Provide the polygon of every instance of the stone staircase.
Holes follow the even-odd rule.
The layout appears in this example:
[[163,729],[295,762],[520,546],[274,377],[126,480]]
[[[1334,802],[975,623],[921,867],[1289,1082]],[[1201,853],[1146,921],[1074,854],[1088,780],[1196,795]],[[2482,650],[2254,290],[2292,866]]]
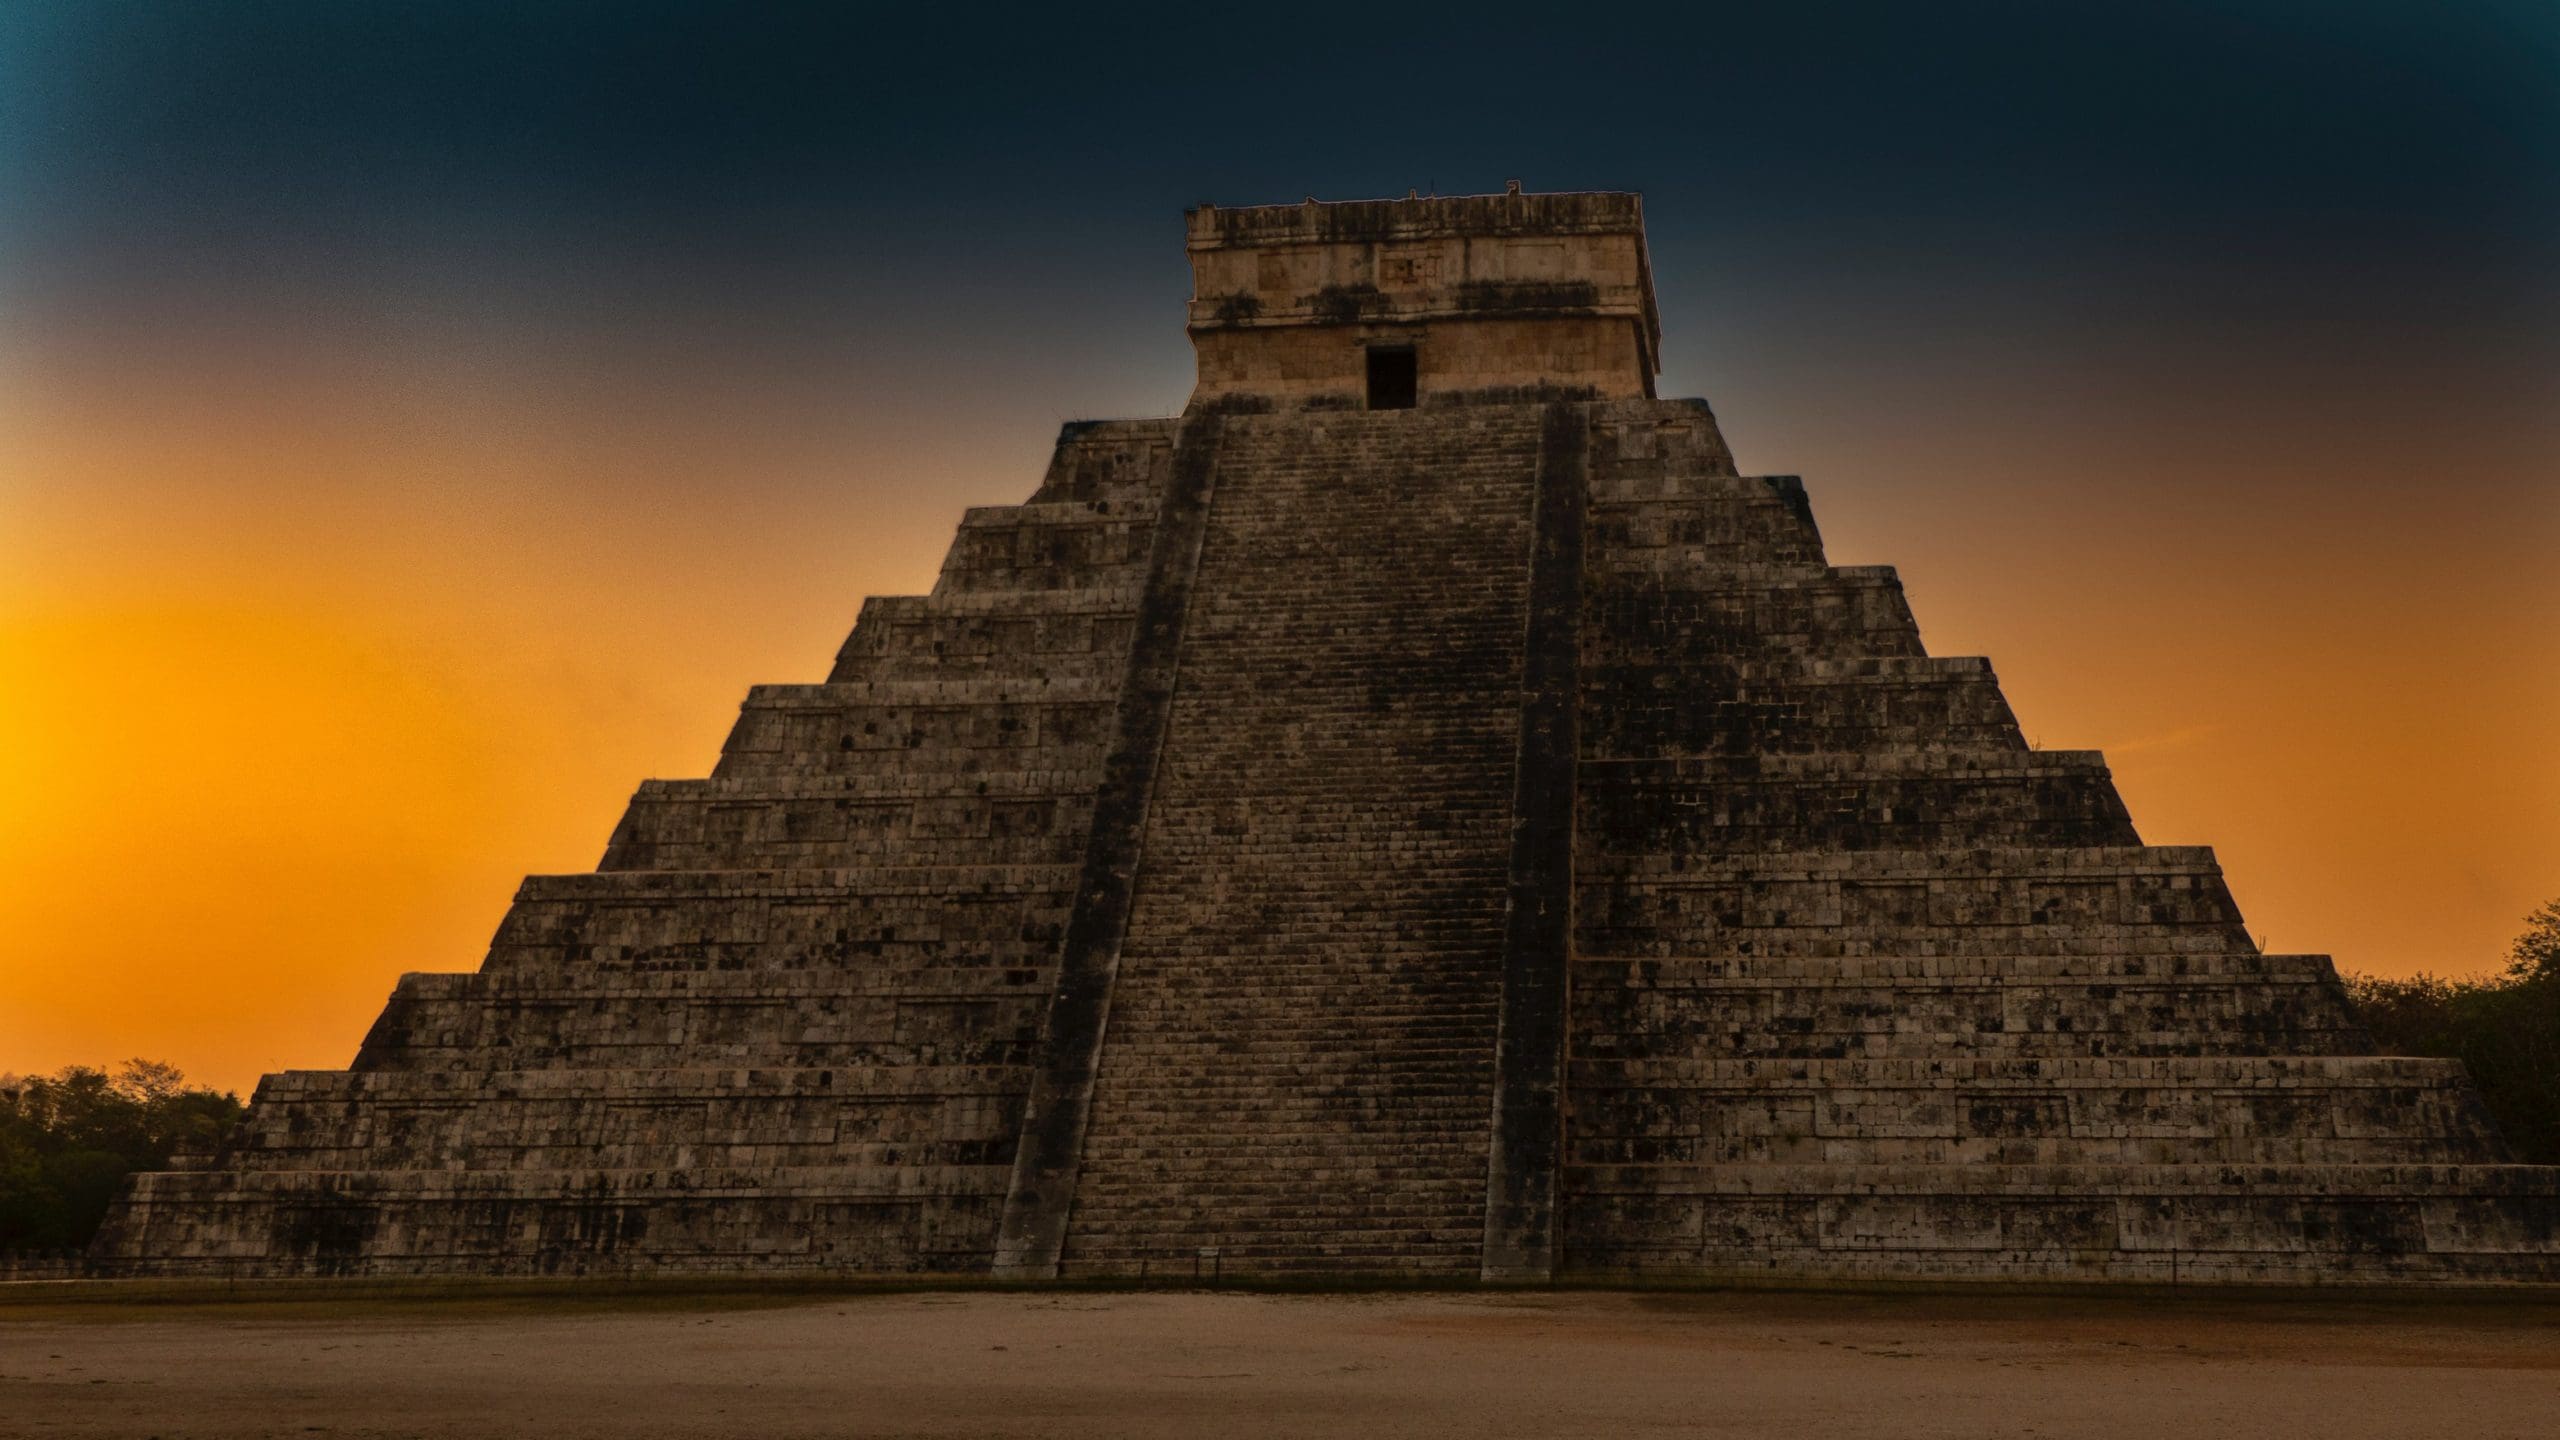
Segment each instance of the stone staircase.
[[1067,1275],[1187,1270],[1211,1246],[1224,1274],[1379,1271],[1472,1276],[1480,1263],[1521,666],[1541,411],[1534,407],[1228,420],[1127,939],[1123,947],[1063,1264]]

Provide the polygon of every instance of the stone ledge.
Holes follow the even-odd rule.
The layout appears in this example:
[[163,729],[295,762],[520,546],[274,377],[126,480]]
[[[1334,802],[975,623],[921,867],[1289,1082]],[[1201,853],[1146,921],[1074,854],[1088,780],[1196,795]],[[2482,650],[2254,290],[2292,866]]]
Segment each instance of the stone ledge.
[[[2190,1165],[1765,1165],[1569,1166],[1568,1194],[1594,1198],[1609,1195],[1676,1197],[2075,1197],[2220,1196],[2248,1199],[2307,1197],[2437,1201],[2483,1200],[2546,1204],[2560,1200],[2560,1167],[2493,1164],[2280,1165],[2217,1163]],[[2560,1251],[2560,1223],[2555,1224],[2551,1244]]]

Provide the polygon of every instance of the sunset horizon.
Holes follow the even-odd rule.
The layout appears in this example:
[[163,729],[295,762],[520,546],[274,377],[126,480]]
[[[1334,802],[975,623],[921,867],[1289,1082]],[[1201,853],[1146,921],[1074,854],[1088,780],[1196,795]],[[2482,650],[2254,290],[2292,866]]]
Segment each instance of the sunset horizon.
[[[681,102],[798,117],[780,143],[716,134],[659,152],[603,122],[692,31],[635,27],[576,112],[530,79],[573,35],[530,20],[469,109],[432,88],[433,66],[499,55],[492,32],[427,24],[395,51],[315,30],[251,58],[210,18],[103,58],[112,35],[56,17],[29,30],[60,48],[19,90],[25,207],[10,228],[6,633],[0,1071],[152,1057],[244,1093],[263,1071],[342,1066],[400,972],[473,970],[521,875],[590,869],[638,780],[705,774],[749,684],[818,678],[865,596],[926,590],[962,508],[1024,498],[1062,421],[1178,413],[1189,388],[1179,214],[1189,204],[1596,187],[1644,191],[1665,329],[1662,391],[1713,403],[1746,472],[1804,475],[1835,563],[1899,566],[1932,654],[1989,656],[2036,745],[2104,751],[2147,843],[2213,845],[2256,935],[2362,974],[2484,975],[2560,873],[2559,610],[2539,572],[2555,539],[2551,211],[2523,182],[2543,146],[2481,25],[2390,56],[2391,22],[2341,29],[2317,74],[2239,32],[2187,57],[2200,108],[2153,106],[2119,57],[2029,79],[1997,48],[1957,62],[2026,88],[1945,107],[1899,135],[1851,77],[1890,74],[1893,21],[1837,55],[1829,119],[1756,131],[1738,102],[1705,149],[1513,122],[1419,131],[1373,159],[1346,133],[1228,133],[1251,163],[1215,165],[1208,137],[1166,141],[1092,185],[1061,160],[1128,140],[1142,111],[1096,111],[1016,157],[953,135],[939,158],[877,147],[890,99],[824,100],[825,67],[755,42],[766,79]],[[2404,66],[2389,110],[2358,100],[2360,66]],[[252,100],[302,84],[298,111]],[[401,102],[453,122],[421,132]]]

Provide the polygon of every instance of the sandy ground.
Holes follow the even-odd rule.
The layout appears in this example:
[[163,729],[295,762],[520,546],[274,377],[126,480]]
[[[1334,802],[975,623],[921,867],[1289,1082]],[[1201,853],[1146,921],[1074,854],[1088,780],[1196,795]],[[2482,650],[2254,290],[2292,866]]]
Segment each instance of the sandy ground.
[[611,1306],[553,1301],[324,1302],[151,1306],[0,1304],[0,1434],[11,1436],[1002,1436],[1591,1435],[2223,1437],[2560,1437],[2560,1305],[1741,1294],[1354,1295],[924,1293],[770,1302],[694,1299]]

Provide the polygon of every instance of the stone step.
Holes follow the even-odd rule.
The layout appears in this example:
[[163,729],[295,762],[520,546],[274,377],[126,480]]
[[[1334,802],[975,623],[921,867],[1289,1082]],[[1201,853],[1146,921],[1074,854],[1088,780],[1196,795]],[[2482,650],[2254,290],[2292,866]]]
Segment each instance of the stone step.
[[1712,755],[1840,753],[1912,749],[2027,750],[2026,742],[1987,662],[1977,657],[1886,656],[1843,660],[1757,661],[1719,666],[1585,663],[1581,671],[1580,745],[1584,756],[1599,760]]
[[862,1165],[835,1167],[782,1166],[532,1170],[397,1170],[372,1165],[348,1171],[194,1171],[138,1175],[103,1229],[96,1262],[105,1272],[161,1276],[546,1275],[667,1273],[964,1271],[984,1267],[1010,1166]]
[[1793,514],[1803,491],[1800,478],[1787,476],[1745,476],[1697,468],[1668,471],[1628,470],[1606,466],[1596,469],[1589,483],[1589,499],[1595,528],[1607,519],[1627,523],[1650,512],[1685,507],[1728,509],[1773,506]]
[[1334,1224],[1326,1215],[1294,1212],[1250,1215],[1203,1214],[1194,1219],[1176,1216],[1109,1241],[1072,1246],[1069,1258],[1088,1260],[1124,1256],[1193,1252],[1203,1246],[1215,1246],[1223,1252],[1220,1258],[1285,1257],[1293,1252],[1439,1255],[1481,1250],[1480,1220],[1477,1226],[1434,1226],[1427,1217],[1379,1214]]
[[1098,773],[1107,756],[1106,737],[1097,729],[1088,734],[1087,725],[1100,726],[1104,718],[1078,707],[1063,707],[1027,722],[1032,728],[980,735],[921,734],[912,748],[896,751],[844,746],[838,741],[827,742],[830,748],[811,751],[774,750],[744,751],[724,755],[713,771],[718,778],[763,778],[791,773],[832,777],[901,769],[920,774],[946,774],[964,777],[1031,764],[1059,768],[1092,768]]
[[[1320,1174],[1374,1175],[1378,1148],[1374,1132],[1338,1126],[1329,1131],[1276,1132],[1254,1136],[1249,1142],[1184,1141],[1176,1136],[1134,1129],[1106,1144],[1088,1150],[1088,1159],[1137,1160],[1242,1189],[1267,1188],[1287,1193]],[[1471,1144],[1402,1134],[1396,1148],[1418,1164],[1482,1162],[1486,1152],[1481,1134]],[[1158,1177],[1142,1181],[1100,1178],[1091,1189],[1091,1195],[1160,1193],[1163,1181]],[[1436,1188],[1442,1196],[1473,1192],[1482,1185],[1480,1176],[1475,1182],[1454,1181]],[[1268,1178],[1257,1180],[1248,1173],[1231,1173],[1229,1167],[1274,1167]]]
[[629,942],[514,943],[502,938],[481,971],[502,995],[521,983],[575,991],[579,986],[665,976],[702,979],[734,975],[750,981],[788,981],[800,978],[837,982],[843,994],[864,993],[863,976],[920,974],[939,969],[994,972],[1054,966],[1059,933],[1065,924],[1064,897],[1058,897],[1053,909],[1026,917],[1014,908],[1014,897],[1000,897],[987,915],[971,915],[947,904],[905,912],[906,923],[847,929],[842,940],[832,931],[791,927],[765,938],[705,941],[680,937]]
[[1743,879],[1768,883],[1908,883],[1934,884],[2031,879],[2058,881],[2185,880],[2184,888],[2203,888],[2208,877],[2218,881],[2220,872],[2211,847],[2123,845],[2065,846],[1988,846],[1956,850],[1819,852],[1791,855],[1705,855],[1661,852],[1605,857],[1599,878],[1637,880],[1664,887],[1713,887]]
[[2104,1014],[2057,1023],[2049,1021],[1968,1027],[1960,1018],[1884,1028],[1858,1028],[1821,1018],[1774,1027],[1699,1028],[1685,1033],[1628,1033],[1603,1020],[1577,1027],[1576,1045],[1592,1058],[1649,1058],[1703,1052],[1758,1059],[1917,1059],[1959,1051],[1990,1059],[2346,1056],[2371,1053],[2371,1039],[2358,1025],[2268,1021],[2247,1011],[2243,1000],[2218,1011],[2199,1011],[2193,1024],[2158,1024]]
[[2496,1163],[2512,1157],[2476,1133],[2455,1127],[2400,1135],[2344,1135],[2307,1132],[2295,1126],[2307,1116],[2289,1112],[2265,1119],[2266,1130],[2223,1131],[2200,1126],[2194,1133],[2139,1135],[2002,1131],[1982,1134],[1695,1134],[1674,1130],[1637,1136],[1614,1134],[1571,1138],[1566,1147],[1568,1162],[1575,1165],[1712,1164],[1845,1164],[1887,1168],[1908,1165],[2168,1164],[2317,1164]]
[[[1159,1148],[1170,1142],[1212,1150],[1224,1147],[1250,1148],[1262,1142],[1363,1144],[1389,1136],[1481,1148],[1491,1092],[1489,1077],[1479,1074],[1472,1085],[1459,1084],[1453,1075],[1425,1073],[1411,1076],[1412,1088],[1398,1087],[1393,1095],[1343,1094],[1338,1070],[1330,1086],[1314,1074],[1210,1077],[1170,1076],[1164,1094],[1133,1103],[1109,1103],[1096,1111],[1112,1120],[1113,1131],[1092,1137],[1087,1150],[1099,1151],[1129,1138]],[[1257,1119],[1249,1130],[1185,1132],[1180,1127],[1198,1122],[1202,1104],[1246,1106]]]
[[427,1003],[607,1004],[626,1001],[657,1003],[688,1001],[708,1005],[794,1004],[875,1000],[965,1000],[1007,995],[1044,995],[1054,973],[1049,947],[1025,946],[1022,960],[970,965],[920,963],[849,968],[841,973],[789,973],[774,975],[733,972],[615,972],[545,976],[502,975],[485,972],[412,972],[401,976],[394,994]]
[[1698,1277],[1752,1273],[1848,1279],[1938,1278],[2304,1284],[2560,1280],[2560,1168],[2454,1164],[1928,1165],[1704,1165],[1567,1167],[1561,1231],[1567,1273]]
[[2326,984],[2337,975],[2329,955],[2238,952],[2205,954],[2124,953],[2088,955],[2059,954],[2002,956],[1883,954],[1814,958],[1741,955],[1696,955],[1641,959],[1577,954],[1571,962],[1575,977],[1631,987],[1669,990],[1854,987],[1912,984],[1927,987],[2088,984],[2120,987],[2231,984]]
[[589,1166],[628,1170],[730,1165],[996,1165],[1009,1163],[1029,1074],[1019,1066],[941,1065],[903,1068],[524,1070],[452,1072],[288,1072],[262,1081],[250,1117],[224,1145],[225,1163],[251,1169],[539,1169],[581,1153]]
[[1152,506],[1165,487],[1170,472],[1171,454],[1177,422],[1173,419],[1070,421],[1063,426],[1035,501],[1078,500],[1125,500]]
[[[1273,1232],[1324,1233],[1338,1243],[1481,1244],[1481,1193],[1436,1195],[1417,1190],[1407,1203],[1356,1207],[1312,1205],[1291,1202],[1292,1183],[1283,1182],[1267,1187],[1205,1187],[1168,1209],[1156,1210],[1115,1231],[1109,1239],[1091,1239],[1076,1248],[1091,1254],[1111,1249],[1151,1249],[1173,1236],[1198,1236],[1192,1243],[1244,1242]],[[1316,1176],[1302,1173],[1293,1186],[1301,1191]]]
[[965,508],[959,523],[963,534],[1012,530],[1036,530],[1064,527],[1098,526],[1139,520],[1152,522],[1159,510],[1159,496],[1145,491],[1134,491],[1120,498],[1035,500],[1009,505],[974,506]]
[[697,1204],[740,1201],[763,1195],[895,1200],[947,1193],[1000,1194],[1008,1178],[1003,1166],[832,1167],[699,1167],[582,1168],[501,1172],[370,1167],[361,1170],[250,1174],[215,1171],[175,1172],[140,1177],[144,1200],[166,1198],[151,1191],[194,1190],[216,1195],[295,1197],[318,1203],[341,1203],[367,1195],[473,1201],[554,1199],[601,1207],[632,1199],[678,1199]]
[[999,678],[1027,683],[1115,685],[1123,679],[1127,666],[1125,622],[1098,622],[1094,629],[1113,632],[1083,647],[1047,650],[1009,647],[1001,649],[967,648],[944,654],[930,648],[932,641],[918,641],[919,648],[879,652],[859,651],[841,657],[829,673],[828,683],[928,682],[951,683]]
[[2120,846],[2140,843],[2106,766],[2095,752],[1973,752],[1940,750],[1852,756],[1755,756],[1584,762],[1579,769],[1576,846],[1585,857],[1655,854]]
[[1932,748],[1837,752],[1700,754],[1691,756],[1583,757],[1577,762],[1578,781],[1616,786],[1732,786],[1879,782],[1920,779],[1961,780],[2003,778],[2035,780],[2110,773],[2103,752],[2095,750],[2053,750]]
[[[1480,1035],[1481,1024],[1495,1019],[1496,1005],[1471,996],[1464,1006],[1418,1002],[1387,1010],[1334,1006],[1256,1028],[1249,1035],[1225,1035],[1209,1029],[1193,1035],[1149,1036],[1132,1044],[1240,1055],[1275,1048],[1273,1037],[1291,1046],[1333,1035],[1337,1049],[1392,1039],[1402,1048]],[[1172,1021],[1238,1018],[1233,1012],[1252,1012],[1261,1020],[1274,1007],[1293,1007],[1303,998],[1286,991],[1251,987],[1187,997],[1153,997],[1126,1007],[1125,1015]],[[1133,1048],[1131,1054],[1168,1053],[1159,1049]]]
[[2461,1061],[2428,1057],[2362,1055],[2305,1057],[2092,1057],[1891,1059],[1763,1059],[1704,1056],[1584,1061],[1577,1059],[1568,1068],[1571,1088],[1597,1090],[1637,1085],[1777,1089],[1846,1089],[1876,1086],[1929,1089],[2154,1085],[2168,1087],[2278,1090],[2307,1087],[2462,1088],[2468,1083]]
[[1472,1277],[1480,1260],[1477,1252],[1459,1247],[1431,1250],[1402,1246],[1326,1247],[1320,1239],[1310,1239],[1264,1247],[1261,1252],[1229,1260],[1200,1258],[1194,1249],[1171,1247],[1155,1252],[1132,1252],[1066,1260],[1061,1275],[1069,1279],[1133,1279],[1213,1276],[1236,1279],[1342,1275],[1455,1279]]
[[2325,956],[2032,957],[1610,960],[1583,958],[1573,964],[1573,1010],[1576,1053],[1593,1058],[1681,1057],[1694,1055],[1907,1058],[1972,1054],[1987,1058],[2204,1054],[2353,1054],[2370,1048]]
[[[1151,1066],[1184,1068],[1185,1060],[1208,1066],[1253,1068],[1258,1061],[1286,1063],[1292,1054],[1303,1052],[1310,1059],[1373,1058],[1397,1063],[1418,1073],[1441,1070],[1448,1062],[1481,1062],[1478,1046],[1484,1038],[1481,1026],[1472,1034],[1452,1026],[1424,1032],[1407,1027],[1373,1027],[1346,1034],[1342,1027],[1308,1028],[1269,1042],[1222,1041],[1214,1038],[1190,1041],[1149,1036],[1135,1041],[1124,1053]],[[1235,1018],[1232,1012],[1210,1012],[1193,1015],[1167,1009],[1149,1018],[1169,1023]]]
[[[2208,1164],[1871,1166],[1806,1164],[1741,1165],[1571,1166],[1573,1190],[1592,1198],[1614,1195],[1885,1197],[1918,1196],[2094,1199],[2216,1197],[2243,1200],[2378,1200],[2458,1207],[2475,1200],[2497,1202],[2560,1199],[2560,1167],[2505,1164]],[[2545,1242],[2560,1253],[2560,1232],[2549,1232]],[[2518,1213],[2514,1219],[2530,1223],[2535,1217]]]
[[2235,1057],[2213,1056],[1934,1060],[1585,1059],[1578,1049],[1568,1082],[1570,1147],[1583,1163],[2114,1163],[2495,1161],[2507,1158],[2457,1062],[2374,1056]]
[[864,707],[954,708],[1013,704],[1108,703],[1116,698],[1117,683],[1002,676],[915,680],[850,680],[838,682],[753,685],[746,706],[755,710],[797,711],[802,710],[839,711]]
[[894,641],[898,627],[914,625],[936,628],[952,624],[1027,621],[1042,625],[1090,624],[1135,617],[1144,589],[1144,577],[1133,572],[1092,576],[1087,583],[1068,587],[958,594],[875,596],[863,600],[854,633],[861,636],[866,627],[881,627],[871,637],[871,643]]
[[343,1104],[365,1100],[469,1106],[500,1098],[660,1101],[802,1096],[894,1098],[930,1094],[1004,1094],[1019,1085],[1015,1067],[953,1065],[875,1069],[746,1067],[652,1067],[613,1071],[540,1068],[450,1073],[368,1073],[322,1070],[275,1071],[262,1079],[254,1097],[258,1103]]
[[643,782],[607,846],[601,869],[802,869],[864,864],[1080,864],[1098,770],[876,772],[852,776],[746,776],[712,780]]
[[1578,944],[1582,953],[1636,957],[1725,952],[1766,955],[1858,954],[1923,946],[1946,953],[2104,953],[2247,949],[2249,940],[2209,849],[2100,846],[1729,855],[1631,854],[1586,856],[1577,873]]
[[531,1064],[574,1069],[668,1063],[818,1065],[1019,1062],[1029,1052],[1046,1012],[1051,970],[965,972],[944,967],[933,985],[900,991],[874,980],[865,994],[852,985],[805,985],[786,992],[762,974],[726,977],[761,982],[751,987],[595,990],[572,987],[550,976],[531,986],[496,982],[459,994],[405,984],[368,1035],[353,1067],[364,1071]]
[[[1112,664],[1125,664],[1140,592],[1134,584],[1114,583],[1070,588],[877,598],[865,602],[855,625],[840,649],[827,683],[915,681],[935,678],[945,669],[1020,667],[1021,678],[1038,677],[1049,666],[1082,664],[1093,683],[1112,683],[1119,677]],[[897,665],[915,667],[911,673],[896,672]]]
[[850,902],[864,897],[911,894],[937,896],[1018,896],[1072,889],[1077,879],[1076,867],[1053,865],[989,865],[932,867],[841,867],[723,872],[617,872],[535,875],[525,878],[518,891],[519,900],[591,904],[739,898],[778,902],[817,901]]
[[1582,619],[1581,656],[1584,665],[1728,665],[1738,659],[1786,654],[1809,658],[1919,657],[1926,654],[1896,573],[1888,566],[1840,567],[1728,565],[1669,573],[1650,568],[1598,569],[1587,590]]
[[765,804],[633,805],[605,851],[599,870],[713,871],[823,868],[853,866],[1061,865],[1081,862],[1091,827],[1091,803],[1088,797],[988,800],[956,796],[944,799],[857,804],[841,801],[796,801]]
[[964,528],[934,582],[934,594],[967,594],[995,589],[1010,593],[1028,589],[1077,589],[1112,571],[1142,571],[1156,520],[1095,515],[1077,520],[1052,520],[1034,525],[988,525],[984,528]]
[[974,865],[717,872],[625,871],[527,877],[492,943],[483,974],[556,979],[620,971],[771,972],[838,971],[875,966],[1014,965],[1054,954],[1078,871],[1064,865]]
[[706,1035],[574,1038],[565,1041],[537,1033],[463,1034],[450,1043],[434,1033],[405,1044],[368,1045],[353,1064],[362,1073],[469,1073],[493,1063],[573,1073],[682,1065],[726,1065],[748,1068],[896,1069],[918,1067],[1026,1064],[1034,1050],[1034,1034],[973,1033],[942,1039],[841,1038],[818,1034],[800,1038],[732,1028]]
[[926,680],[855,680],[813,685],[759,686],[752,691],[725,745],[715,774],[724,777],[784,771],[804,774],[925,766],[1002,770],[1097,767],[1118,688],[1118,678],[1052,678],[992,672]]
[[1054,767],[981,771],[962,780],[948,775],[884,771],[845,775],[800,775],[644,780],[636,789],[634,798],[654,803],[745,804],[811,801],[860,803],[971,798],[985,800],[1076,797],[1090,798],[1096,777],[1086,769]]

